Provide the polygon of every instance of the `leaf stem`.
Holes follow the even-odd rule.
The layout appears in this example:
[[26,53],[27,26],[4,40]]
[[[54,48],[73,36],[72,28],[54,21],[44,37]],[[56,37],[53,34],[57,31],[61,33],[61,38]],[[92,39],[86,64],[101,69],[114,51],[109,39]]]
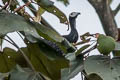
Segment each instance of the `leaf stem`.
[[80,55],[84,55],[93,50],[96,49],[97,44],[95,44],[95,45],[86,51],[80,54]]
[[21,34],[17,31],[18,35],[20,36],[23,41],[24,41],[24,39]]

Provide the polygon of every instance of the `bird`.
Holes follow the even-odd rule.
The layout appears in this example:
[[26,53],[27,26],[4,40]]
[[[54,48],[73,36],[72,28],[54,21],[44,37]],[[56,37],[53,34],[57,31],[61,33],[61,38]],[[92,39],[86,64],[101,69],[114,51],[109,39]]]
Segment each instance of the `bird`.
[[[69,21],[71,29],[71,32],[67,35],[63,35],[63,37],[67,39],[70,43],[76,43],[78,39],[78,33],[76,27],[76,20],[77,16],[81,13],[77,12],[73,12],[71,13],[70,13],[69,17]],[[61,55],[61,54],[64,55],[64,53],[59,46],[55,43],[51,41],[44,39],[43,41],[44,43],[52,48]],[[68,50],[69,50],[69,49],[68,48]]]
[[76,43],[78,39],[78,32],[76,28],[76,19],[79,14],[80,16],[80,13],[78,12],[74,12],[70,13],[69,17],[69,21],[71,30],[69,34],[67,35],[63,35],[63,37],[69,41],[71,43]]

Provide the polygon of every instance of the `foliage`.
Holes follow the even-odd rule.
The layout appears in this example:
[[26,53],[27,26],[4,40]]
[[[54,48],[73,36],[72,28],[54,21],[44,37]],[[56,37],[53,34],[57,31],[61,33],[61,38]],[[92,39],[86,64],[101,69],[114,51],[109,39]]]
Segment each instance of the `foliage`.
[[115,49],[115,41],[112,37],[108,36],[107,36],[100,34],[98,37],[97,41],[98,45],[97,48],[99,51],[101,53],[105,55],[107,55],[112,51]]
[[[43,24],[42,18],[42,14],[46,11],[56,16],[60,21],[60,23],[62,23],[66,25],[70,25],[67,18],[63,12],[56,7],[52,1],[48,0],[22,0],[24,3],[24,5],[20,5],[19,0],[2,0],[3,4],[0,9],[0,48],[1,46],[0,53],[0,80],[61,80],[69,80],[69,79],[74,77],[75,76],[80,72],[82,73],[82,76],[84,76],[84,80],[120,80],[120,57],[119,59],[120,53],[120,43],[113,39],[112,37],[101,34],[95,33],[97,34],[91,34],[88,32],[80,36],[81,39],[82,40],[74,45],[61,36],[61,35],[52,28],[51,28],[49,24]],[[26,47],[24,47],[20,48],[13,39],[8,36],[7,34],[12,32],[17,32],[22,39],[26,45]],[[2,45],[4,41],[6,41],[13,45],[13,46],[17,48],[17,52],[13,49],[8,47],[2,48]],[[100,55],[97,55],[89,56],[90,52],[94,50],[94,49],[98,49]],[[69,0],[56,0],[63,3],[67,6],[69,4]],[[34,17],[31,16],[28,11],[24,10],[26,6],[34,15]],[[39,6],[38,9],[34,8],[33,4]],[[109,0],[108,4],[112,3],[112,0]],[[79,49],[75,48],[79,45],[81,45]],[[111,52],[113,52],[112,59],[111,56]]]

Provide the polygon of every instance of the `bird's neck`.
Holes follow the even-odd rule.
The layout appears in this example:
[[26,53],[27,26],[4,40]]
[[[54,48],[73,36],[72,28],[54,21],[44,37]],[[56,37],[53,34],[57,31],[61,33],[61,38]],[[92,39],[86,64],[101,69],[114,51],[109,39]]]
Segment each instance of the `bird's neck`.
[[76,29],[76,20],[74,19],[69,18],[71,30],[72,32],[74,28],[75,31]]

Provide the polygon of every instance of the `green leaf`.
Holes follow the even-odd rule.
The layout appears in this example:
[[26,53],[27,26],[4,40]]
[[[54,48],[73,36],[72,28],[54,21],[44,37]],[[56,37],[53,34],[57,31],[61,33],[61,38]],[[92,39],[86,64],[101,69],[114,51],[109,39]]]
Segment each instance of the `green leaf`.
[[53,5],[55,3],[49,0],[34,0],[36,1],[40,4],[48,7]]
[[34,23],[34,26],[39,34],[41,36],[48,40],[51,40],[51,38],[57,42],[61,42],[65,39],[63,37],[56,32],[50,28],[43,25],[42,24]]
[[[37,51],[38,47],[37,49],[36,47],[32,49],[28,47],[29,48],[21,48],[23,52],[24,50],[24,52],[28,57],[34,67],[37,72],[41,72],[41,73],[49,78],[51,78],[50,74],[49,73],[46,68],[48,66],[45,66],[42,60],[44,60],[44,59],[43,55],[39,52],[37,52],[38,50]],[[31,49],[31,50],[30,51],[30,49]],[[39,51],[40,51],[40,50],[39,49]],[[19,51],[18,50],[18,52],[19,52]],[[46,58],[45,57],[45,59],[46,59]]]
[[75,53],[70,53],[66,55],[66,58],[70,61],[69,65],[70,64],[69,68],[65,68],[61,70],[61,80],[69,80],[69,79],[74,77],[75,76],[80,72],[83,70],[83,57],[81,56],[77,57],[76,58]]
[[78,49],[76,53],[75,53],[77,57],[82,51],[83,51],[89,47],[90,45],[89,44],[87,45],[82,46],[79,50]]
[[4,48],[2,53],[1,51],[0,54],[0,65],[1,63],[0,68],[0,72],[5,72],[3,73],[10,71],[16,64],[15,60],[18,55],[15,50],[8,48]]
[[[69,66],[68,63],[69,63],[68,60],[63,57],[57,56],[56,54],[53,50],[52,52],[50,48],[49,51],[47,47],[43,47],[46,45],[41,44],[40,43],[38,47],[38,44],[33,44],[31,43],[27,45],[28,47],[29,48],[25,48],[21,49],[26,53],[27,53],[27,55],[32,63],[34,67],[36,70],[37,71],[41,72],[42,74],[46,76],[50,79],[54,80],[58,79],[57,80],[61,78],[60,72],[61,74],[61,69],[65,68]],[[51,57],[53,55],[54,60],[49,59],[49,57]],[[54,56],[56,55],[56,57]],[[47,54],[49,55],[46,55]]]
[[[1,32],[0,30],[0,36],[2,36],[10,32],[19,31],[24,31],[30,34],[35,34],[35,30],[36,31],[33,27],[34,25],[28,21],[27,21],[22,17],[18,15],[11,13],[0,12],[0,28]],[[37,32],[36,33],[37,35]]]
[[87,74],[91,74],[94,73],[98,75],[104,80],[120,80],[120,76],[119,78],[120,74],[120,62],[119,64],[120,60],[120,57],[115,57],[111,59],[109,58],[111,57],[107,56],[95,55],[96,56],[91,56],[86,59],[84,64],[85,70],[87,73]]
[[59,18],[61,23],[69,24],[68,23],[68,22],[67,18],[63,12],[58,9],[58,8],[54,6],[52,1],[46,0],[36,0],[39,6],[46,10],[47,11],[55,15]]
[[120,42],[116,42],[115,45],[115,49],[113,50],[120,50]]
[[88,74],[87,79],[85,77],[85,80],[103,80],[100,76],[94,73],[93,73],[89,75]]
[[113,55],[116,56],[120,56],[120,43],[118,42],[116,42],[114,52],[113,50]]
[[17,66],[10,72],[10,79],[8,80],[41,80],[40,74],[36,72],[35,74],[32,70],[28,69],[30,68],[25,68],[25,69],[19,66],[20,65],[15,65]]
[[98,44],[97,48],[99,52],[105,55],[107,55],[112,51],[115,49],[115,41],[112,37],[103,35],[104,34],[99,34],[99,36],[97,40],[97,44]]

